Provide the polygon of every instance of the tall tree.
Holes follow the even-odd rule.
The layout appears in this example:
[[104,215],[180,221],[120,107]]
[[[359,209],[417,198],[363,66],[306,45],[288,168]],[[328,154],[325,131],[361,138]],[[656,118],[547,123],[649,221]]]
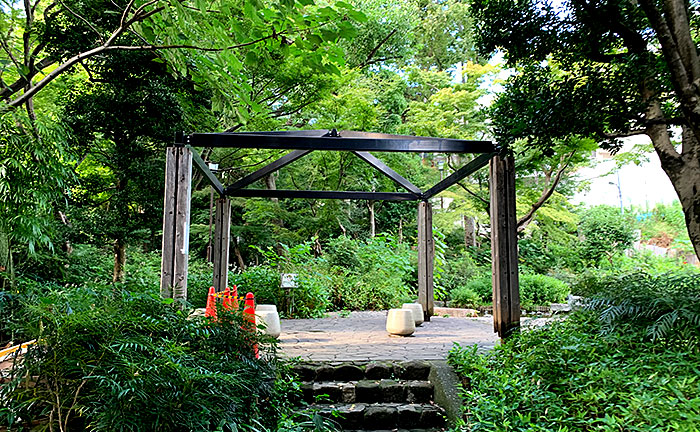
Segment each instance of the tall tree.
[[[153,53],[123,52],[104,58],[90,60],[87,66],[91,72],[92,80],[72,89],[64,112],[64,121],[72,129],[73,143],[81,161],[77,167],[78,183],[70,195],[69,217],[75,217],[75,225],[80,231],[89,233],[93,240],[108,239],[114,250],[114,282],[123,280],[127,243],[135,238],[152,239],[161,225],[162,209],[163,148],[177,130],[184,129],[186,109],[181,101],[186,98],[193,99],[198,96],[186,90],[193,85],[184,80],[177,80],[167,73],[163,64],[155,62]],[[205,109],[208,104],[201,100]]]
[[607,148],[619,148],[618,138],[641,134],[650,137],[663,168],[677,192],[685,214],[687,228],[696,253],[700,254],[700,61],[698,57],[698,28],[700,24],[700,4],[683,0],[568,0],[559,5],[531,0],[474,0],[471,9],[478,22],[477,38],[483,53],[489,53],[498,48],[504,48],[509,65],[522,67],[521,72],[511,79],[504,93],[497,101],[494,119],[499,140],[504,144],[526,137],[530,144],[550,153],[555,139],[574,135],[595,137]]

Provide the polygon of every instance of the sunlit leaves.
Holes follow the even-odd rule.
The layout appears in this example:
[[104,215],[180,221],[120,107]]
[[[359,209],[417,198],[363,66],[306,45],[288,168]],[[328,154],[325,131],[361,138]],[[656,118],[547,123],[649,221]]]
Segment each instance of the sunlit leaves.
[[12,112],[0,115],[0,225],[9,235],[11,241],[27,247],[32,254],[37,246],[52,246],[49,234],[53,216],[53,205],[62,198],[67,182],[71,176],[68,166],[71,158],[66,147],[66,132],[61,125],[44,118],[32,122],[24,113]]

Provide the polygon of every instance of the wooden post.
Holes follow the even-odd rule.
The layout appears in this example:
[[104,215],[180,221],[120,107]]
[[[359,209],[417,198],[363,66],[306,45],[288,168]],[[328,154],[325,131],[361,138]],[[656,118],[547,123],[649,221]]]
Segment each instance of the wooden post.
[[161,281],[161,295],[165,298],[170,298],[183,301],[187,299],[187,271],[189,247],[190,203],[191,188],[192,154],[191,150],[182,146],[171,146],[166,149],[166,162],[162,254]]
[[494,329],[501,338],[505,338],[520,327],[520,302],[518,276],[517,223],[516,214],[514,160],[512,156],[503,157],[496,156],[490,160],[490,205],[491,227],[492,261],[493,305]]
[[213,285],[216,292],[224,291],[228,284],[228,270],[229,256],[230,234],[230,198],[220,198],[216,200],[216,211],[214,221],[215,228],[214,230],[213,263],[214,268],[213,275]]
[[434,313],[433,273],[434,267],[434,241],[432,231],[432,207],[430,203],[426,201],[420,201],[418,207],[418,296],[419,302],[422,306],[424,314],[424,321],[430,321],[430,318]]

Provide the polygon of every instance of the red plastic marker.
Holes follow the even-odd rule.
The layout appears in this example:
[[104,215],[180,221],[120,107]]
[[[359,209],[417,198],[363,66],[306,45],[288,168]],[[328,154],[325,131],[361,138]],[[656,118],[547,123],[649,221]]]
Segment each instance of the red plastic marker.
[[[254,332],[256,328],[255,317],[255,299],[253,293],[250,292],[246,294],[244,308],[244,315],[246,319],[250,324],[249,329]],[[258,346],[256,342],[254,345],[254,349],[255,359],[259,358]]]
[[216,299],[215,294],[214,287],[210,287],[207,299],[206,307],[205,312],[205,316],[215,319],[217,318],[216,305]]

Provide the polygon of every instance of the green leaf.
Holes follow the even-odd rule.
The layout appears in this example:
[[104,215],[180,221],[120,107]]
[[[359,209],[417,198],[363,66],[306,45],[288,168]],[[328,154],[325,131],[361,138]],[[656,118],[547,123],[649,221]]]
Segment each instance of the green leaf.
[[250,51],[246,53],[245,59],[244,61],[246,65],[252,66],[256,66],[258,64],[259,58],[258,60],[258,56],[254,51]]

